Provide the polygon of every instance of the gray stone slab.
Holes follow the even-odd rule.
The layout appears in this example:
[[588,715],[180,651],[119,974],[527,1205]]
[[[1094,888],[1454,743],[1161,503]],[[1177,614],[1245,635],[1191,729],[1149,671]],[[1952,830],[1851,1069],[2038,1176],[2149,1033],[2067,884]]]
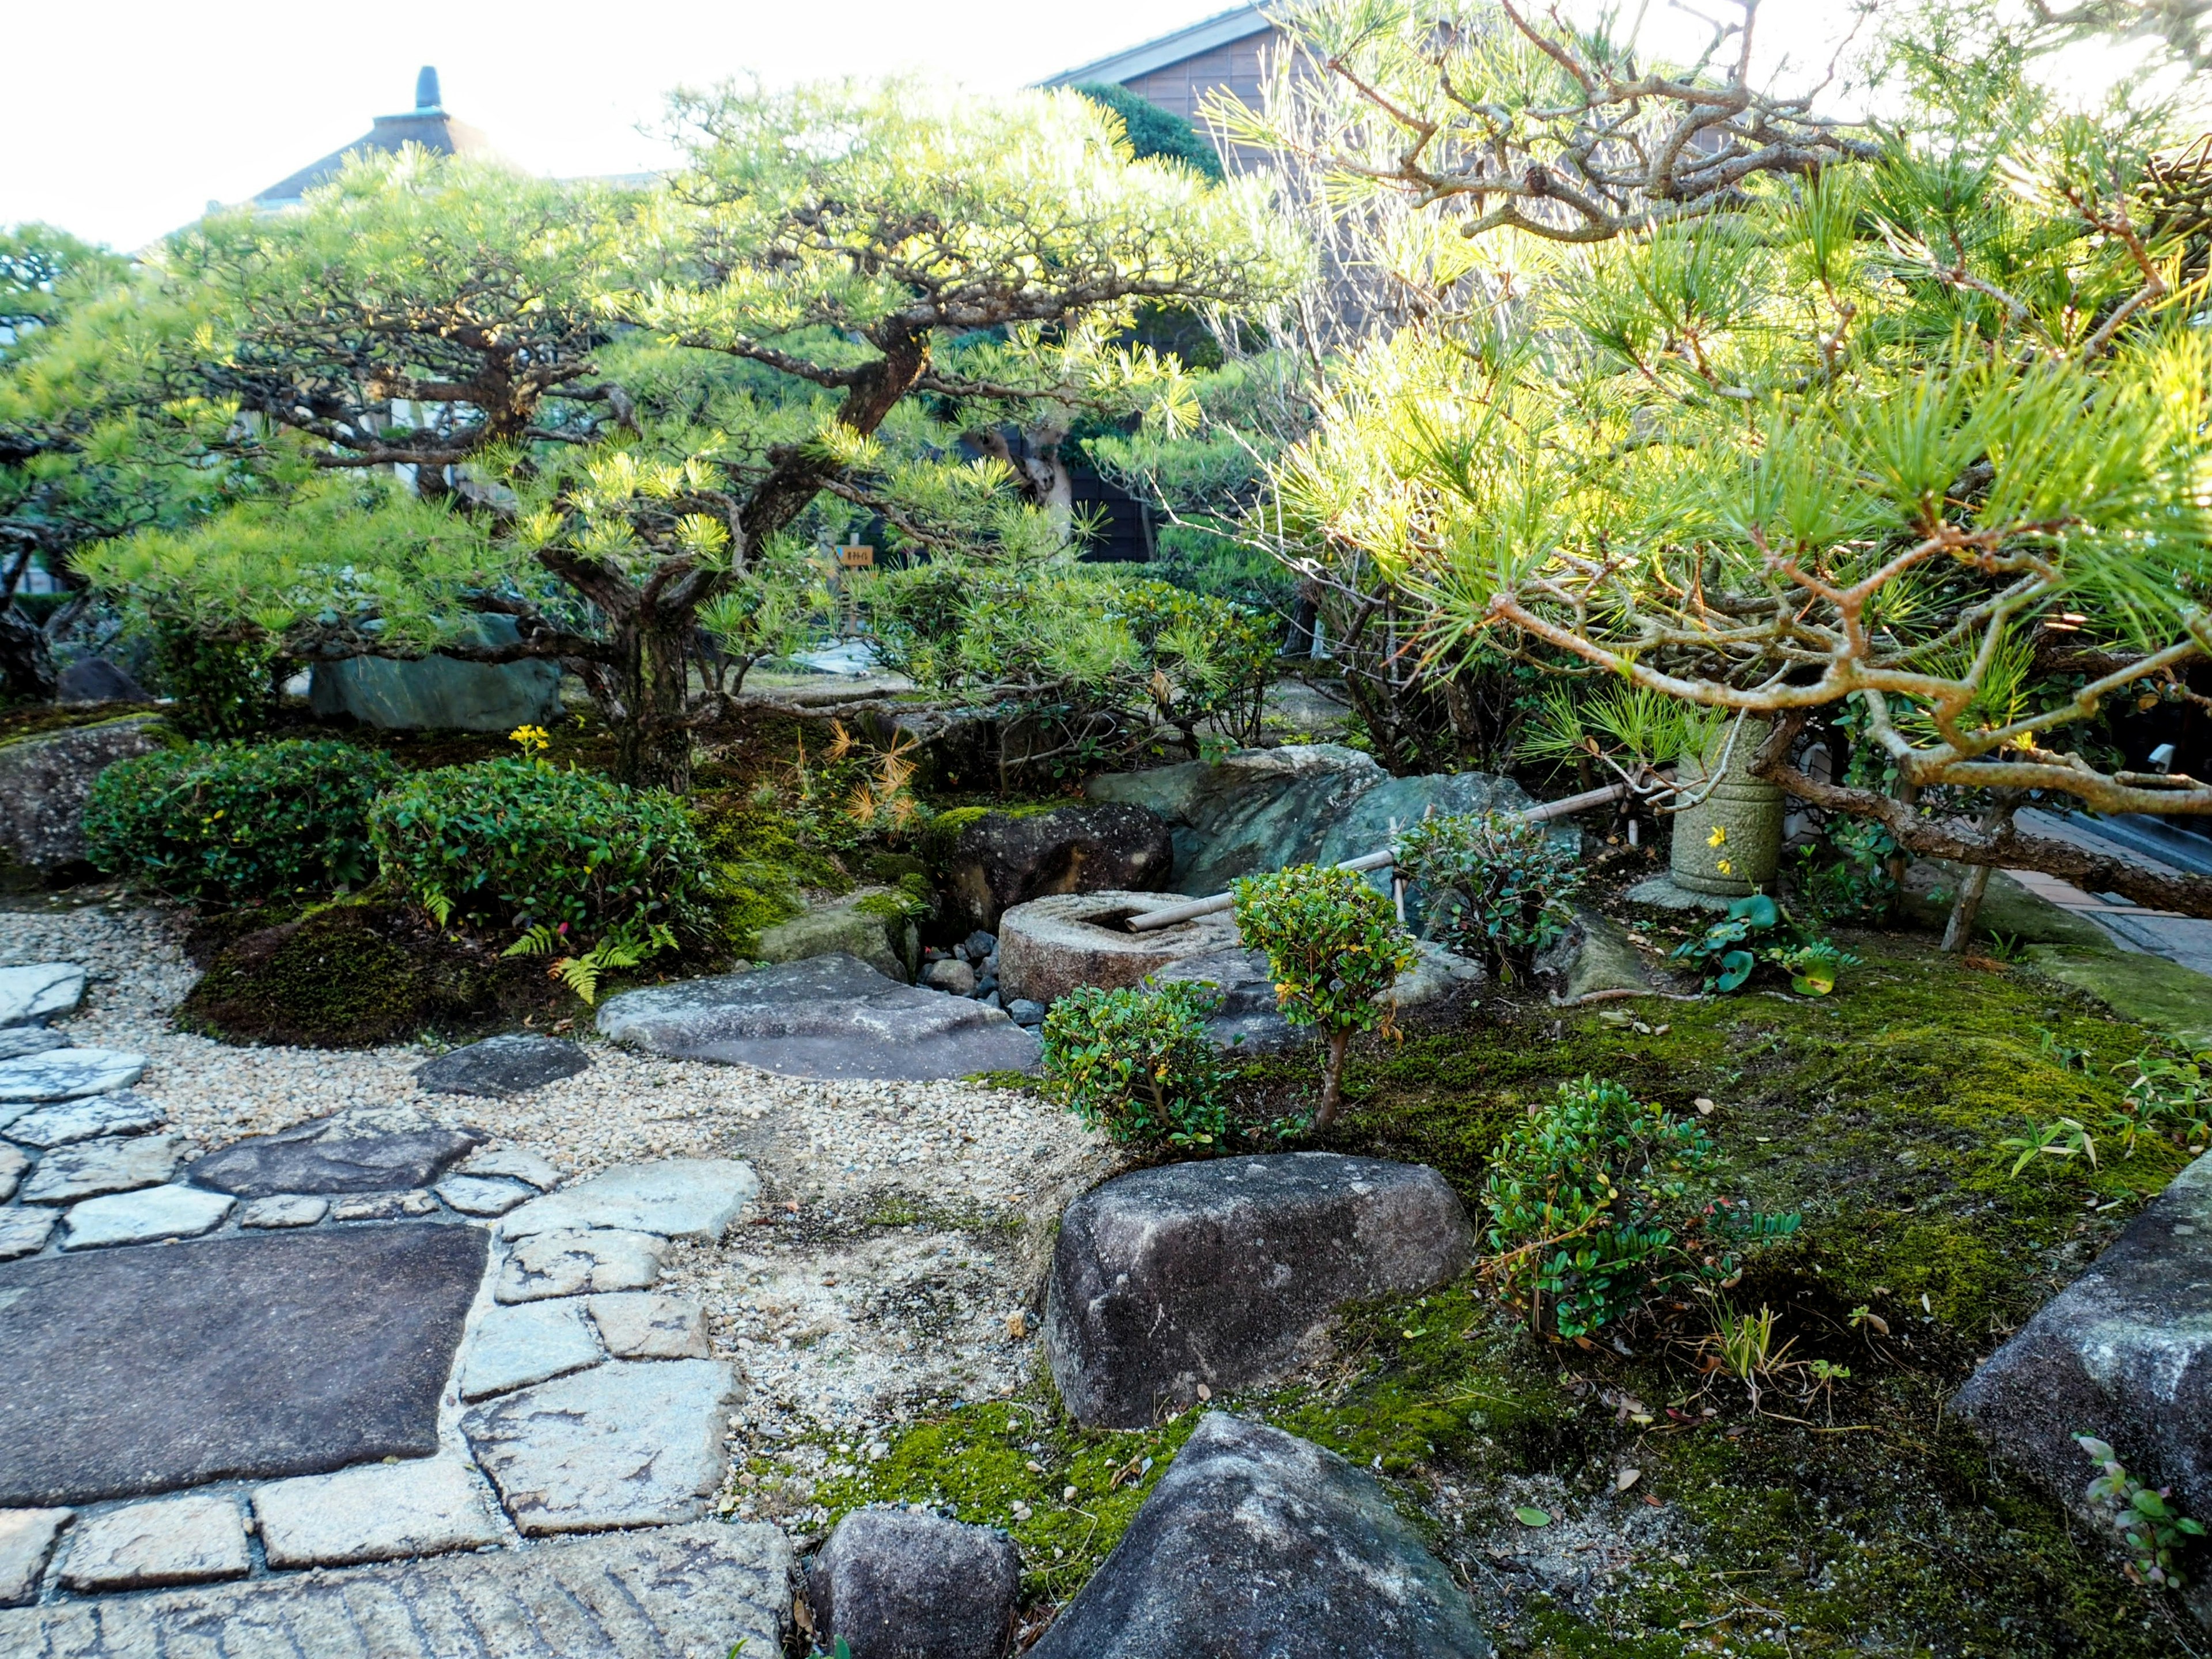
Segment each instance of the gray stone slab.
[[987,1071],[1032,1069],[1038,1062],[1039,1041],[1000,1012],[975,1001],[898,983],[851,955],[838,953],[789,963],[744,974],[700,978],[623,993],[603,1004],[596,1022],[601,1034],[651,1053],[677,1058],[750,1065],[779,1074],[830,1079],[920,1079],[962,1077]]
[[459,1173],[478,1177],[506,1177],[521,1182],[542,1192],[557,1188],[562,1178],[561,1171],[544,1157],[522,1148],[483,1149],[471,1154],[459,1167]]
[[505,1217],[499,1230],[503,1237],[519,1238],[559,1230],[616,1229],[715,1242],[759,1191],[759,1181],[749,1164],[725,1159],[672,1159],[645,1164],[623,1166],[534,1200]]
[[723,1659],[736,1647],[754,1659],[781,1654],[791,1613],[792,1548],[774,1525],[705,1523],[643,1532],[550,1540],[530,1550],[448,1555],[400,1565],[277,1575],[250,1583],[0,1612],[0,1653],[69,1659],[148,1659],[149,1655],[301,1659]]
[[550,1297],[650,1288],[657,1281],[666,1242],[658,1237],[617,1231],[600,1231],[540,1234],[514,1244],[501,1264],[495,1291],[497,1302],[512,1304]]
[[508,1034],[489,1038],[445,1054],[416,1068],[412,1076],[426,1093],[495,1097],[507,1097],[583,1072],[591,1065],[587,1054],[575,1043],[527,1034]]
[[0,1029],[0,1061],[70,1047],[70,1039],[63,1033],[32,1024]]
[[79,1006],[86,981],[86,969],[78,964],[46,963],[0,968],[0,1027],[15,1026],[69,1012]]
[[228,1477],[272,1479],[437,1449],[437,1406],[483,1267],[488,1241],[482,1229],[446,1223],[250,1235],[42,1258],[0,1265],[0,1401],[6,1401],[7,1433],[0,1434],[0,1505],[85,1502],[169,1491]]
[[71,1250],[198,1237],[219,1226],[238,1200],[229,1196],[173,1183],[89,1200],[68,1210],[63,1249]]
[[473,1407],[463,1418],[464,1431],[520,1529],[532,1535],[682,1522],[699,1516],[724,1474],[725,1414],[738,1389],[733,1370],[724,1362],[686,1359],[659,1362],[612,1362]]
[[476,1217],[498,1217],[533,1198],[535,1190],[523,1183],[504,1178],[459,1175],[448,1176],[433,1190],[447,1205],[460,1213]]
[[318,1195],[281,1194],[251,1201],[239,1219],[241,1228],[278,1229],[312,1226],[324,1218],[331,1206],[329,1199]]
[[438,1206],[431,1194],[424,1190],[406,1191],[351,1195],[337,1199],[331,1206],[330,1219],[338,1222],[386,1221],[420,1218],[435,1213]]
[[0,1607],[17,1606],[34,1599],[49,1556],[62,1530],[75,1515],[68,1507],[0,1510]]
[[59,1219],[56,1212],[43,1208],[13,1206],[0,1209],[0,1262],[37,1253],[44,1247]]
[[194,1182],[251,1199],[285,1193],[359,1194],[428,1187],[476,1145],[478,1136],[440,1127],[411,1113],[394,1119],[407,1127],[385,1129],[372,1117],[350,1114],[302,1124],[278,1133],[239,1141],[197,1160],[190,1173]]
[[131,1086],[142,1078],[148,1060],[143,1054],[93,1048],[64,1048],[0,1062],[0,1102],[37,1103],[62,1101],[112,1092]]
[[0,1203],[3,1203],[13,1195],[22,1176],[31,1165],[31,1160],[26,1153],[13,1146],[0,1142]]
[[177,1498],[129,1505],[78,1521],[61,1565],[61,1580],[67,1588],[82,1592],[102,1592],[211,1582],[245,1577],[252,1565],[243,1516],[235,1499],[225,1494]]
[[180,1135],[164,1134],[94,1139],[58,1148],[44,1155],[23,1184],[20,1198],[26,1204],[60,1204],[167,1182],[176,1168],[182,1143]]
[[710,1356],[703,1310],[698,1304],[663,1295],[632,1292],[590,1297],[588,1308],[610,1353],[618,1358],[642,1359],[705,1358]]
[[485,1547],[505,1536],[490,1493],[473,1468],[454,1459],[434,1458],[359,1468],[255,1487],[251,1497],[271,1568],[343,1565]]
[[40,1108],[16,1119],[5,1131],[9,1139],[31,1147],[46,1149],[102,1137],[138,1134],[162,1127],[167,1120],[164,1109],[137,1094],[126,1091]]
[[462,1364],[460,1393],[464,1401],[475,1401],[597,1364],[605,1357],[578,1299],[562,1298],[489,1309],[470,1337]]

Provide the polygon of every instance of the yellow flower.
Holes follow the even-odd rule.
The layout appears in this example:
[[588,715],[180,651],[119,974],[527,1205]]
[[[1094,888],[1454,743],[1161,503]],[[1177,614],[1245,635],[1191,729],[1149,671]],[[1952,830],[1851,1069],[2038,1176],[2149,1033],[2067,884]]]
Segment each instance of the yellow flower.
[[1732,874],[1732,866],[1729,860],[1723,859],[1717,861],[1717,867],[1719,873],[1724,876]]
[[1728,837],[1724,826],[1716,824],[1708,838],[1708,847],[1717,848],[1723,845]]

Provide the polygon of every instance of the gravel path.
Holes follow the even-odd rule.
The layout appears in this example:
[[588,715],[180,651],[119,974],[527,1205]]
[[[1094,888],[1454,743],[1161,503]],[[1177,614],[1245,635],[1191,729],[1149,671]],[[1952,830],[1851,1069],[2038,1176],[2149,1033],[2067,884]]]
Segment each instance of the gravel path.
[[805,1529],[820,1522],[811,1488],[827,1468],[866,1455],[887,1430],[934,1406],[1008,1393],[1040,1363],[1035,1329],[1049,1224],[1066,1200],[1115,1167],[1103,1140],[1027,1091],[930,1083],[819,1082],[783,1079],[744,1067],[656,1060],[586,1038],[591,1069],[507,1101],[422,1095],[410,1074],[428,1055],[414,1046],[339,1052],[278,1047],[236,1048],[171,1030],[168,1016],[198,976],[182,954],[175,915],[103,890],[14,899],[0,908],[0,965],[70,960],[91,970],[84,1008],[60,1026],[77,1042],[143,1052],[151,1062],[139,1087],[201,1151],[352,1107],[403,1103],[543,1154],[569,1176],[670,1157],[742,1157],[762,1176],[764,1212],[717,1246],[681,1245],[670,1255],[663,1287],[705,1304],[715,1352],[736,1359],[749,1384],[732,1426],[727,1510]]

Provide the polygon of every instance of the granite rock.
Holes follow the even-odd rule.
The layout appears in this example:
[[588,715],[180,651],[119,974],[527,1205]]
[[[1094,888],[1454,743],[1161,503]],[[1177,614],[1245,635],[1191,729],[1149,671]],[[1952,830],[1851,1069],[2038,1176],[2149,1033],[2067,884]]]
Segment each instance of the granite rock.
[[762,931],[755,950],[758,961],[782,963],[841,954],[853,956],[890,980],[903,983],[913,981],[921,952],[915,921],[902,914],[885,914],[881,907],[869,905],[865,896],[815,907],[794,919]]
[[564,1298],[494,1307],[485,1312],[469,1340],[461,1370],[460,1393],[463,1401],[475,1401],[597,1364],[605,1357],[576,1299]]
[[964,997],[974,994],[978,981],[974,968],[967,962],[948,957],[932,962],[924,971],[923,981],[931,989],[952,995]]
[[172,1134],[93,1139],[57,1148],[45,1155],[23,1184],[20,1198],[27,1204],[60,1204],[167,1182],[178,1164],[183,1138]]
[[721,1159],[674,1159],[618,1167],[530,1202],[507,1214],[501,1223],[500,1235],[509,1239],[570,1230],[611,1229],[715,1242],[759,1192],[759,1182],[752,1169],[744,1163]]
[[19,1606],[33,1599],[55,1543],[76,1512],[65,1507],[0,1510],[0,1607]]
[[85,968],[76,964],[55,963],[0,968],[0,1028],[12,1028],[73,1012],[81,1001],[87,978]]
[[243,1517],[234,1499],[227,1496],[198,1496],[132,1504],[78,1521],[61,1565],[61,1581],[69,1589],[82,1592],[107,1592],[244,1577],[252,1565]]
[[301,1124],[274,1134],[240,1140],[196,1160],[189,1174],[194,1182],[249,1199],[291,1193],[373,1193],[428,1187],[482,1139],[471,1132],[439,1127],[416,1115],[347,1113]]
[[509,1034],[495,1036],[449,1052],[416,1067],[413,1074],[419,1087],[428,1093],[492,1097],[509,1097],[585,1071],[591,1063],[580,1047],[572,1042],[527,1034]]
[[60,1218],[55,1212],[44,1208],[13,1206],[0,1209],[0,1262],[34,1254],[43,1249]]
[[656,1236],[612,1230],[540,1233],[512,1244],[501,1267],[494,1294],[500,1304],[512,1304],[551,1297],[650,1288],[657,1280],[667,1241]]
[[143,1076],[147,1062],[145,1055],[94,1048],[64,1048],[0,1062],[0,1102],[37,1103],[72,1100],[127,1089]]
[[219,1226],[237,1201],[233,1197],[181,1185],[167,1184],[84,1200],[68,1210],[63,1249],[71,1250],[198,1237]]
[[1044,1328],[1047,1355],[1068,1411],[1086,1425],[1138,1429],[1197,1402],[1200,1384],[1218,1392],[1278,1379],[1302,1363],[1334,1309],[1346,1302],[1420,1292],[1455,1278],[1472,1260],[1474,1232],[1457,1197],[1433,1169],[1321,1152],[1223,1158],[1142,1170],[1093,1188],[1066,1207],[1055,1244]]
[[1233,916],[1224,911],[1137,934],[1118,925],[1130,916],[1159,909],[1176,902],[1152,893],[1108,890],[1087,894],[1053,896],[1007,910],[1000,923],[1000,980],[1002,996],[1048,1004],[1079,987],[1092,986],[1110,989],[1138,986],[1149,976],[1182,960],[1237,949],[1239,941]]
[[1038,1060],[1039,1041],[995,1009],[898,983],[853,957],[840,954],[782,964],[744,974],[696,979],[627,992],[608,1000],[598,1016],[598,1029],[609,1037],[665,1057],[747,1064],[788,1076],[880,1079],[956,1078],[988,1071],[1034,1069]]
[[698,1304],[661,1295],[635,1292],[594,1296],[586,1304],[609,1352],[617,1358],[636,1359],[708,1358],[710,1355],[703,1310]]
[[1021,1585],[1020,1553],[1004,1533],[915,1510],[870,1507],[847,1514],[808,1568],[809,1595],[823,1642],[845,1644],[854,1659],[1002,1659],[1011,1648]]
[[394,1192],[359,1194],[338,1197],[332,1203],[329,1218],[336,1222],[386,1221],[423,1217],[435,1213],[439,1206],[430,1193],[420,1190],[405,1190]]
[[532,1188],[514,1180],[453,1174],[440,1182],[434,1190],[439,1198],[458,1212],[474,1217],[489,1218],[501,1216],[536,1195]]
[[270,1566],[278,1568],[341,1565],[476,1548],[500,1542],[503,1534],[489,1494],[475,1472],[457,1460],[435,1457],[353,1468],[255,1487],[251,1497]]
[[[361,657],[315,663],[308,694],[311,708],[322,717],[344,714],[368,726],[385,729],[477,732],[504,734],[520,726],[559,720],[562,669],[555,661],[529,659],[501,664],[482,663],[434,653],[415,659]],[[513,644],[520,636],[514,619],[501,616],[483,616],[471,619],[476,642],[495,646]]]
[[463,1417],[464,1431],[520,1531],[529,1535],[683,1522],[698,1517],[724,1475],[725,1415],[738,1390],[732,1368],[720,1361],[682,1359],[654,1362],[613,1361],[472,1407]]
[[61,702],[151,702],[151,695],[129,672],[101,655],[78,658],[62,669],[57,679],[56,699]]
[[311,1226],[322,1220],[331,1208],[329,1199],[318,1195],[280,1194],[252,1200],[239,1218],[241,1228],[283,1229]]
[[11,861],[52,877],[84,863],[86,845],[82,826],[83,810],[96,777],[116,761],[148,753],[158,746],[155,717],[141,715],[88,724],[0,743],[0,862]]
[[521,1148],[481,1149],[471,1154],[459,1167],[458,1173],[475,1177],[503,1177],[518,1181],[539,1191],[549,1191],[559,1184],[562,1177],[556,1167],[541,1155]]
[[162,1109],[142,1097],[128,1091],[120,1094],[99,1096],[39,1109],[17,1118],[7,1129],[8,1139],[42,1150],[100,1137],[139,1134],[161,1127],[167,1120]]
[[946,896],[953,919],[975,930],[995,930],[1005,910],[1049,895],[1113,890],[1155,890],[1167,884],[1174,862],[1174,846],[1166,823],[1158,814],[1142,806],[1118,803],[1065,806],[1042,812],[987,811],[960,826],[945,855]]

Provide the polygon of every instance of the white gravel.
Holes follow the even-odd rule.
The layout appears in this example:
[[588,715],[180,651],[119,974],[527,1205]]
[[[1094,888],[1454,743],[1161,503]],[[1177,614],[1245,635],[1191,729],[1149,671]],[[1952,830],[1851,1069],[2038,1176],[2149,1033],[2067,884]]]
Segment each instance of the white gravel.
[[1036,1300],[1052,1221],[1067,1199],[1115,1167],[1103,1140],[1029,1091],[983,1088],[957,1082],[871,1083],[787,1079],[746,1067],[657,1060],[585,1037],[591,1069],[507,1101],[422,1094],[410,1074],[428,1054],[416,1046],[349,1051],[233,1047],[171,1030],[169,1015],[198,976],[182,955],[175,914],[102,890],[15,899],[0,905],[0,965],[69,960],[90,970],[85,1006],[59,1026],[76,1042],[143,1052],[151,1062],[137,1091],[165,1107],[173,1125],[203,1151],[352,1107],[403,1104],[540,1153],[572,1177],[623,1164],[677,1157],[738,1157],[751,1163],[763,1181],[763,1212],[716,1246],[680,1245],[670,1255],[664,1288],[704,1304],[715,1352],[738,1361],[749,1386],[732,1422],[731,1508],[805,1527],[820,1518],[811,1502],[813,1480],[845,1446],[860,1457],[894,1426],[933,1405],[1008,1394],[1037,1365]]

